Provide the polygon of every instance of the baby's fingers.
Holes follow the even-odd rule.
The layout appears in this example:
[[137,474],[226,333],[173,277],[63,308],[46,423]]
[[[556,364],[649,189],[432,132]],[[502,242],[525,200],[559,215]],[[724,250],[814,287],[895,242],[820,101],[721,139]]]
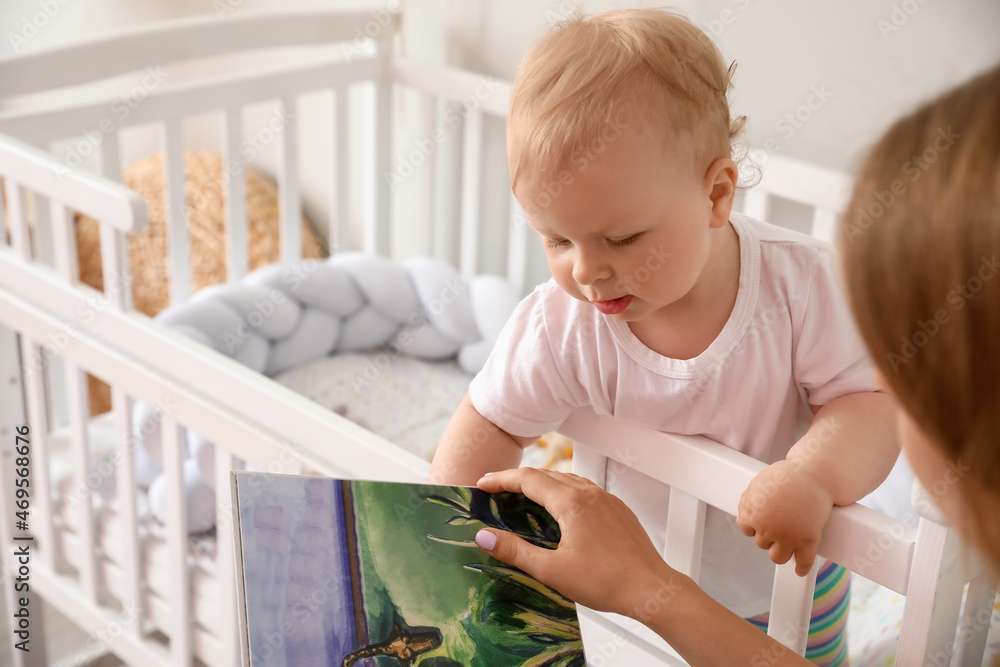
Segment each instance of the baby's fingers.
[[740,500],[736,520],[741,531],[745,536],[752,537],[756,534],[756,530],[751,523],[745,510],[745,503],[746,493],[745,491]]
[[816,550],[815,546],[809,546],[796,549],[794,553],[796,568],[795,566],[797,576],[806,577],[812,569],[816,559]]

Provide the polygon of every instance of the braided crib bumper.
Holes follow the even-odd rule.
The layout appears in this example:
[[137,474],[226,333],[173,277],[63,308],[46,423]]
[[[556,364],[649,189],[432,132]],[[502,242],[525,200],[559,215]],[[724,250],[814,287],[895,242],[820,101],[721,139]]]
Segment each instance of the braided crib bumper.
[[[505,278],[480,274],[466,283],[452,266],[440,260],[418,257],[397,263],[380,256],[353,252],[338,254],[326,260],[303,259],[291,264],[273,264],[254,271],[237,283],[213,285],[196,293],[190,300],[170,306],[156,317],[157,321],[203,343],[258,372],[272,376],[332,354],[380,349],[390,358],[402,354],[426,360],[454,360],[470,376],[481,370],[500,332],[519,301],[517,292]],[[214,524],[214,446],[198,434],[187,430],[188,459],[184,465],[189,532],[202,532]],[[149,510],[163,522],[166,508],[158,412],[144,403],[135,403],[132,425],[137,436],[136,473],[139,486],[149,486]],[[352,378],[356,388],[364,387],[364,378]]]

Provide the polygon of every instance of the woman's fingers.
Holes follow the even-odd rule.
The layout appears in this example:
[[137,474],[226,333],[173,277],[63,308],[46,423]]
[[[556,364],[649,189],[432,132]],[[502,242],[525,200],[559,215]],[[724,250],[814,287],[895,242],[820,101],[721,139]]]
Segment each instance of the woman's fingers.
[[554,551],[532,545],[513,533],[488,529],[481,529],[476,536],[476,543],[480,548],[499,560],[518,568],[541,581],[547,581],[546,572],[546,562],[556,556]]
[[601,489],[585,478],[575,475],[548,470],[523,467],[492,473],[480,479],[477,483],[479,489],[491,493],[501,491],[521,493],[546,508],[557,521],[563,516],[575,514],[581,500],[592,499]]

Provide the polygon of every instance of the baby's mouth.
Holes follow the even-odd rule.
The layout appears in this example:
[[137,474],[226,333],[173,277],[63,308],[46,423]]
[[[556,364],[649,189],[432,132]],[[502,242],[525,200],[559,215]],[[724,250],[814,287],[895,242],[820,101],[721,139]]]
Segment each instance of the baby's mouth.
[[632,299],[632,295],[626,295],[615,299],[602,301],[597,301],[593,302],[594,306],[603,314],[608,315],[613,315],[618,314],[627,309]]

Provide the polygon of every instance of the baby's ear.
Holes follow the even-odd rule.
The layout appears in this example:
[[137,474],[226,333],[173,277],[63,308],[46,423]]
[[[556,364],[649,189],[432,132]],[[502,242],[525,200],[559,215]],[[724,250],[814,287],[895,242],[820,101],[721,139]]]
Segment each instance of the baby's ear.
[[722,227],[728,220],[733,206],[738,178],[738,167],[731,158],[720,158],[711,163],[705,175],[705,188],[708,193],[711,207],[711,227]]

